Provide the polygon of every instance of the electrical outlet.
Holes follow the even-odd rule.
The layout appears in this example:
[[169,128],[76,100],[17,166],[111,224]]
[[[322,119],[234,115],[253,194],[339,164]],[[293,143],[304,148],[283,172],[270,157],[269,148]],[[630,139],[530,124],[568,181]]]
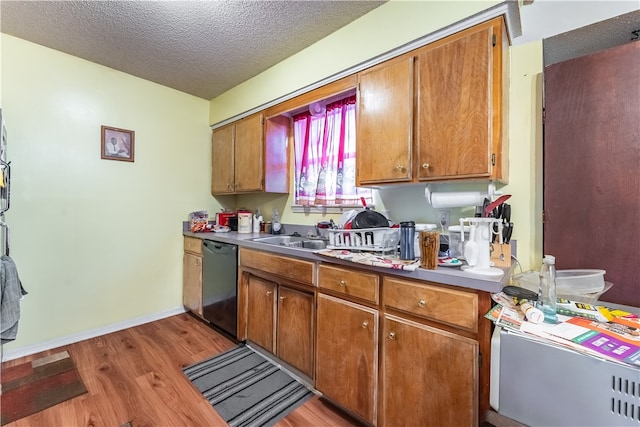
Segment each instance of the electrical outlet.
[[438,213],[439,226],[445,228],[449,227],[450,223],[450,216],[451,212],[448,210],[439,210]]

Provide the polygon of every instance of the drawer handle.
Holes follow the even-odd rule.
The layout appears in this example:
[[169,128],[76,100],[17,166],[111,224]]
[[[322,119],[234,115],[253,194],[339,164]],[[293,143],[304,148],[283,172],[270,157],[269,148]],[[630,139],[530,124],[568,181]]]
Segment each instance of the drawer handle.
[[400,172],[404,172],[405,168],[403,165],[397,165],[396,168],[396,170]]
[[426,306],[426,301],[424,299],[420,299],[418,303],[418,306],[422,308]]
[[361,325],[363,329],[367,329],[368,325],[368,323],[369,322],[365,321],[361,323],[363,324]]
[[427,169],[431,166],[430,165],[429,163],[423,163],[422,166],[422,168]]
[[395,340],[396,338],[396,333],[394,332],[390,332],[388,336],[388,339],[391,340]]
[[346,282],[343,280],[342,279],[339,283],[339,284],[341,287],[345,287],[346,286]]

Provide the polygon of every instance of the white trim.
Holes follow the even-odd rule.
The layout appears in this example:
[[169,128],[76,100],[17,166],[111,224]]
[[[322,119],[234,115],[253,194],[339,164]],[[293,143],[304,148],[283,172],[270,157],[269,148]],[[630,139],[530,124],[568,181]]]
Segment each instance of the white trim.
[[508,37],[510,41],[522,34],[520,18],[520,13],[517,2],[513,0],[508,0],[471,16],[407,43],[380,55],[309,85],[244,112],[214,124],[210,126],[212,130],[266,109],[340,79],[346,77],[383,62],[458,32],[482,23],[499,16],[504,16]]
[[187,310],[182,306],[176,308],[136,318],[131,319],[102,327],[89,330],[33,345],[29,346],[21,347],[3,352],[2,357],[3,362],[47,350],[75,343],[84,340],[107,334],[140,325],[183,313]]

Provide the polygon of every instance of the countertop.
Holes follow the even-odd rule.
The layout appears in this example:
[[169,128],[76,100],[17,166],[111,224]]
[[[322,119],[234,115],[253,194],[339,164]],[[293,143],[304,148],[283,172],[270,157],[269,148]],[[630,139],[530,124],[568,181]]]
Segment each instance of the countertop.
[[435,270],[430,270],[419,268],[414,271],[395,270],[390,268],[374,267],[361,264],[357,264],[339,259],[315,254],[314,250],[281,246],[251,241],[256,238],[270,236],[266,233],[240,233],[232,231],[224,233],[212,232],[203,232],[193,233],[183,227],[183,235],[196,238],[234,244],[243,247],[272,252],[278,254],[285,255],[318,262],[325,262],[343,265],[411,279],[427,281],[494,293],[499,292],[509,280],[513,266],[509,268],[502,268],[505,274],[500,277],[494,278],[481,277],[463,271],[458,268],[446,267],[439,267]]

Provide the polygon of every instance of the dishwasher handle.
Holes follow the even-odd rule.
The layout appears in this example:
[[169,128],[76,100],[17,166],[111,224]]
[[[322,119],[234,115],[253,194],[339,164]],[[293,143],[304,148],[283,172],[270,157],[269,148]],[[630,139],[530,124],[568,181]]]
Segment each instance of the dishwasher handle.
[[204,240],[203,245],[204,249],[213,254],[220,254],[222,255],[232,253],[237,251],[237,245],[229,244],[213,241]]

